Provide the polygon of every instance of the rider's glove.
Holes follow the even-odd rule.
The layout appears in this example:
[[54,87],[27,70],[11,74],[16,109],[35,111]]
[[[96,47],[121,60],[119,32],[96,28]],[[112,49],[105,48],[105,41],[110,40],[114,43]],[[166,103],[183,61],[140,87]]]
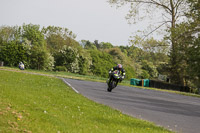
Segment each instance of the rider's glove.
[[113,73],[111,72],[113,71],[109,71],[109,74]]
[[122,76],[122,81],[124,78],[124,76]]

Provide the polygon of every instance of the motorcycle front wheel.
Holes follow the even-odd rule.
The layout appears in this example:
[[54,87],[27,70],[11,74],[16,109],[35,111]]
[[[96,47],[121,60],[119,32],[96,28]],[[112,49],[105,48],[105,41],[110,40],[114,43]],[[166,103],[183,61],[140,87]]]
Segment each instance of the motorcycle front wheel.
[[113,91],[112,90],[111,88],[110,90],[110,86],[107,90],[109,92]]
[[114,89],[116,87],[116,83],[113,81],[111,81],[108,87],[107,91],[109,92],[113,91],[111,90]]

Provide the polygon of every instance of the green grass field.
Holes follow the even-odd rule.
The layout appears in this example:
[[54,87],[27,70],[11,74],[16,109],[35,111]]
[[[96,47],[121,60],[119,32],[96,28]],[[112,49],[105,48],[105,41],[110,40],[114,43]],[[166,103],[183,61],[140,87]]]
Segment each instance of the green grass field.
[[76,93],[59,79],[54,77],[36,75],[25,73],[6,71],[0,69],[0,132],[5,133],[13,132],[42,133],[75,133],[106,132],[113,133],[111,132],[119,133],[117,132],[128,133],[165,133],[169,131],[157,126],[152,123],[133,118],[129,116],[122,114],[121,112],[104,105],[98,104],[86,98],[81,95]]

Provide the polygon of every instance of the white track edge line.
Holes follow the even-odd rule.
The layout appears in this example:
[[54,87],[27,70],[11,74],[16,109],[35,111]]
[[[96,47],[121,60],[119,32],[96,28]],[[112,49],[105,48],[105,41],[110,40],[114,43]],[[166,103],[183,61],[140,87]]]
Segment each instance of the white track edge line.
[[71,85],[71,84],[67,82],[64,78],[61,79],[69,86],[77,93],[79,93],[79,91],[78,91],[72,86]]

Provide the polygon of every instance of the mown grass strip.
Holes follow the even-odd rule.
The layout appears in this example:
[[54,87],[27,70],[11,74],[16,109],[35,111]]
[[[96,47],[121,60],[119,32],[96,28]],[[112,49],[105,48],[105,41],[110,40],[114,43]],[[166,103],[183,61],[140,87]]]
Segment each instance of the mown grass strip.
[[123,114],[122,113],[107,106],[101,105],[89,100],[81,95],[76,93],[59,79],[54,77],[50,77],[37,75],[33,75],[25,73],[6,71],[0,70],[0,132],[27,132],[31,133],[31,132],[68,133],[74,133],[81,132],[85,133],[92,132],[118,132],[157,133],[165,133],[170,132],[161,127],[156,126],[150,122],[139,120]]

